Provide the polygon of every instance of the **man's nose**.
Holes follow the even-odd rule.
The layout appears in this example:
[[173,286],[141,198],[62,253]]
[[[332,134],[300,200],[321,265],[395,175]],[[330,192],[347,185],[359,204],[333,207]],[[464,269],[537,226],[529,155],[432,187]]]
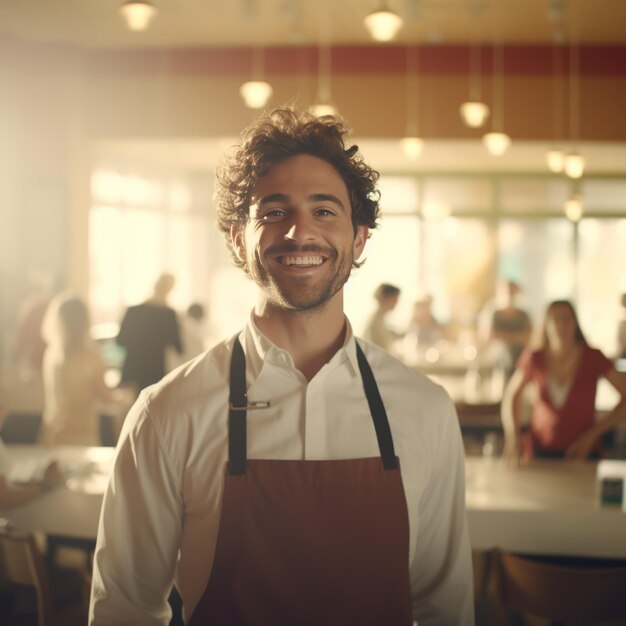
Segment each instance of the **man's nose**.
[[287,240],[293,241],[300,243],[311,240],[315,238],[314,226],[311,221],[307,216],[298,215],[293,217],[287,231],[283,237]]

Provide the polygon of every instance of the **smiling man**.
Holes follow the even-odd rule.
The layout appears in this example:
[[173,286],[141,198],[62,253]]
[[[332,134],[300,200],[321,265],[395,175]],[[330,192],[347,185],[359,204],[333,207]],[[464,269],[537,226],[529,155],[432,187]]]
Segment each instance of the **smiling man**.
[[190,626],[409,626],[473,624],[471,563],[464,507],[463,450],[454,406],[442,389],[379,349],[355,338],[343,311],[343,287],[360,257],[378,217],[377,174],[364,163],[356,146],[345,147],[346,127],[339,121],[281,108],[258,120],[243,135],[241,145],[218,173],[218,219],[234,260],[257,283],[259,295],[246,328],[144,391],[126,421],[103,507],[95,559],[90,624],[168,624],[167,592],[175,582],[183,600],[185,619]]

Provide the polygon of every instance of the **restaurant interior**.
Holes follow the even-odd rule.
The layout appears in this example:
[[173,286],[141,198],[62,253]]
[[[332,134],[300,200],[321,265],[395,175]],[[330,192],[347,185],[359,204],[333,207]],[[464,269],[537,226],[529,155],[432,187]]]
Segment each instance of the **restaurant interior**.
[[[626,422],[604,433],[602,461],[530,461],[517,467],[505,461],[501,406],[514,365],[502,340],[493,336],[492,315],[506,304],[507,286],[515,285],[515,306],[527,313],[535,338],[551,300],[571,301],[588,344],[600,350],[626,378],[626,4],[621,0],[243,0],[221,3],[199,0],[128,2],[117,0],[0,2],[0,429],[13,480],[25,483],[51,459],[61,462],[64,484],[39,498],[1,512],[0,538],[20,533],[36,542],[29,547],[43,557],[35,592],[11,596],[6,542],[1,540],[0,592],[13,597],[10,608],[31,618],[46,612],[50,623],[82,623],[100,506],[117,440],[133,395],[121,393],[98,404],[98,446],[41,446],[42,416],[47,407],[40,363],[28,352],[37,341],[49,302],[69,291],[87,304],[91,334],[106,364],[105,383],[118,392],[125,351],[116,341],[125,309],[148,299],[159,276],[171,275],[175,282],[167,301],[183,320],[190,304],[201,304],[205,315],[193,329],[206,349],[241,329],[255,300],[255,286],[233,262],[217,227],[214,199],[216,166],[238,141],[241,130],[262,113],[280,105],[343,117],[366,161],[379,172],[381,223],[366,245],[364,265],[352,274],[345,288],[345,311],[358,337],[366,333],[376,306],[376,286],[387,283],[399,288],[397,303],[384,319],[395,338],[385,349],[443,386],[456,404],[466,452],[466,499],[473,560],[477,624],[626,624],[626,521]],[[38,596],[53,593],[69,571],[81,574],[81,595],[66,600],[64,618]],[[606,379],[599,380],[595,420],[602,420],[624,397]],[[522,415],[530,416],[537,395],[530,387],[523,397]],[[424,334],[418,313],[426,308],[437,332]],[[182,361],[168,353],[168,370]],[[543,556],[561,559],[554,568]]]

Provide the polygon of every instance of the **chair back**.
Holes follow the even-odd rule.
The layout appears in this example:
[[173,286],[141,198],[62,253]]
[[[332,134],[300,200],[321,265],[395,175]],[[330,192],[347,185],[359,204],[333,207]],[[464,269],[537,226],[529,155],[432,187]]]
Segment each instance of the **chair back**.
[[36,543],[32,534],[13,531],[10,524],[4,519],[0,525],[0,578],[10,584],[25,586],[34,588],[36,597],[38,626],[47,626],[52,623],[54,614],[52,597],[49,580],[42,555]]
[[556,565],[495,550],[493,557],[494,573],[496,577],[496,588],[501,604],[536,616],[574,626],[626,619],[626,566],[582,566]]

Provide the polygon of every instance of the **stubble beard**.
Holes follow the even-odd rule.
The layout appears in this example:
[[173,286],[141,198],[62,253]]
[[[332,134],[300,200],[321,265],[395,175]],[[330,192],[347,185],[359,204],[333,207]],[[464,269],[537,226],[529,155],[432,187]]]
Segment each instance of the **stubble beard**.
[[283,281],[277,279],[257,255],[255,250],[252,255],[248,255],[247,266],[249,274],[266,296],[269,303],[281,309],[295,312],[312,312],[324,308],[334,295],[340,291],[349,278],[353,262],[352,248],[345,255],[339,255],[336,250],[325,249],[324,254],[328,257],[324,264],[331,264],[329,277],[324,279],[294,276]]

